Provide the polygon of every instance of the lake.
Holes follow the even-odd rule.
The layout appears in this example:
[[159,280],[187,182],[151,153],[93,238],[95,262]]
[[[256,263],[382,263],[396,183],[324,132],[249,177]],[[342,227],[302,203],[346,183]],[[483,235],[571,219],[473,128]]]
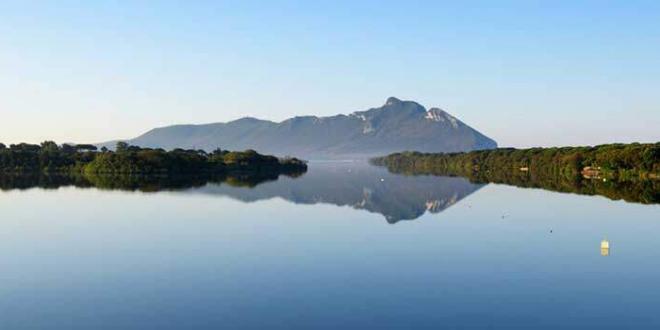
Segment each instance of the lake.
[[[443,328],[450,329],[588,329],[660,328],[660,262],[660,207],[656,204],[631,203],[607,198],[495,184],[476,184],[459,177],[401,176],[364,163],[311,163],[307,174],[294,178],[285,176],[248,185],[217,182],[167,189],[111,189],[71,184],[4,186],[0,193],[0,329],[333,329]],[[607,239],[611,248],[601,251],[601,241]]]

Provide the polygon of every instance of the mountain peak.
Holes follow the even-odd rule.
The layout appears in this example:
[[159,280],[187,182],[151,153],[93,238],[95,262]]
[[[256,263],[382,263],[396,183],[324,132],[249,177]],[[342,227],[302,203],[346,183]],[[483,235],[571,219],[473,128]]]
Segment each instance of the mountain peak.
[[235,120],[229,122],[255,122],[260,121],[262,120],[254,117],[246,116],[247,117],[242,117]]
[[393,105],[398,104],[402,102],[401,100],[395,97],[389,97],[386,101],[385,105]]

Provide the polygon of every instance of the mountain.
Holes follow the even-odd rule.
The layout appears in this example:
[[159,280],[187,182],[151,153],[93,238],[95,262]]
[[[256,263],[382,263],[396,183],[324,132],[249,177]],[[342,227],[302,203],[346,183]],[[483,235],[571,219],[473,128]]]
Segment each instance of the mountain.
[[[495,148],[497,143],[439,108],[426,109],[418,103],[390,97],[383,106],[353,113],[349,115],[338,115],[330,117],[305,116],[291,118],[278,123],[248,117],[225,123],[218,123],[199,125],[177,125],[154,129],[136,138],[126,141],[130,144],[145,147],[172,149],[177,148],[212,150],[218,148],[233,150],[254,149],[261,153],[283,156],[289,155],[311,159],[344,158],[361,158],[408,150],[427,152],[453,152]],[[113,147],[114,141],[102,145]]]

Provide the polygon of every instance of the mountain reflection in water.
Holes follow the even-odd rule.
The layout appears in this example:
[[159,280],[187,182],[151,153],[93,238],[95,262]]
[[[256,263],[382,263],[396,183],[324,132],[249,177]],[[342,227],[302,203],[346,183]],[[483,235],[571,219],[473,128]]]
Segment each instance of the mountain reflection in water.
[[383,215],[389,224],[404,220],[414,220],[427,212],[438,213],[446,209],[485,185],[470,183],[467,179],[454,177],[420,176],[411,177],[389,173],[386,169],[359,162],[333,162],[331,163],[311,163],[307,172],[301,176],[272,175],[237,175],[217,177],[180,177],[88,176],[0,176],[0,189],[26,189],[34,187],[53,189],[65,186],[105,189],[149,192],[166,191],[184,191],[190,193],[224,196],[246,202],[250,202],[275,198],[280,198],[298,204],[330,204],[340,206],[346,206]]
[[365,163],[315,163],[310,165],[307,173],[298,179],[285,178],[260,185],[254,189],[237,189],[223,185],[208,185],[196,191],[203,193],[228,196],[243,201],[254,201],[278,197],[299,204],[316,204],[320,203],[351,207],[383,215],[389,223],[395,223],[401,220],[412,220],[422,216],[425,212],[438,213],[446,209],[485,185],[470,183],[467,179],[452,177],[438,177],[428,176],[410,177],[392,174],[384,169],[372,166]]

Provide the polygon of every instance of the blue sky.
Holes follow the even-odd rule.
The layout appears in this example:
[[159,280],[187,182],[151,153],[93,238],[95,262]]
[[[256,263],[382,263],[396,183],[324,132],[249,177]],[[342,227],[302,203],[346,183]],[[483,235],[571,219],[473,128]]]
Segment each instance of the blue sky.
[[11,143],[22,141],[94,142],[133,137],[151,128],[173,124],[227,121],[247,115],[276,121],[295,115],[330,115],[381,106],[389,96],[418,101],[428,107],[439,106],[506,146],[548,146],[660,140],[660,2],[652,1],[274,1],[3,1],[0,5],[0,142]]

